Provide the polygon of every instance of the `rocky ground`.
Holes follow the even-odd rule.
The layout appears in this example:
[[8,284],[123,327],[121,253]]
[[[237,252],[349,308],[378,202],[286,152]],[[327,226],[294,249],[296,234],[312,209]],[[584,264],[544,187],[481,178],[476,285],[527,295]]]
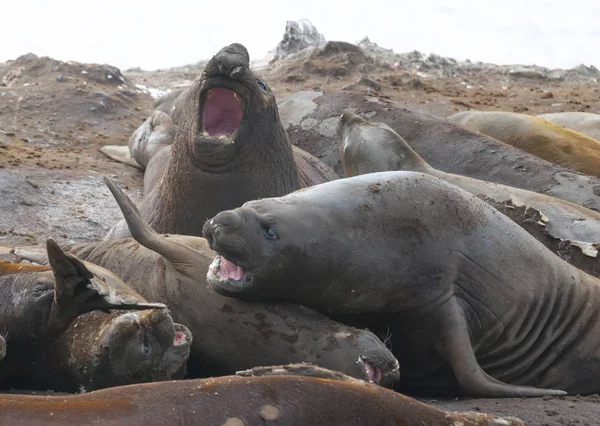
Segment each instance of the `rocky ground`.
[[[155,97],[171,89],[188,85],[200,73],[205,62],[175,69],[150,72],[136,69],[123,72],[112,66],[59,61],[29,54],[0,65],[0,245],[30,244],[41,243],[50,235],[59,242],[101,239],[111,225],[120,218],[120,212],[101,179],[104,174],[118,177],[136,202],[141,196],[142,172],[110,160],[98,151],[102,145],[126,144],[130,135],[149,114]],[[255,62],[255,67],[268,82],[279,100],[290,93],[306,89],[327,91],[354,90],[393,99],[444,117],[464,109],[477,109],[521,112],[531,114],[565,111],[582,111],[600,113],[600,72],[594,67],[581,66],[571,70],[548,70],[540,67],[506,66],[456,61],[433,55],[426,56],[416,52],[400,55],[379,47],[366,39],[355,45],[315,38],[316,42],[295,43],[293,35],[265,60]],[[493,400],[471,399],[439,401],[425,400],[435,405],[452,410],[478,410],[521,417],[531,425],[600,425],[600,397],[577,397]]]

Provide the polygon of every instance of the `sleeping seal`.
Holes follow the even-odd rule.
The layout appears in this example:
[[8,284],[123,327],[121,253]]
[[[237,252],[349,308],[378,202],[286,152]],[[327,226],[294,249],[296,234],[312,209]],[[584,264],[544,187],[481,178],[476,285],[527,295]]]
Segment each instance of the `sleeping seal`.
[[[447,181],[483,199],[529,231],[541,242],[570,263],[592,275],[600,278],[600,264],[598,253],[600,246],[600,214],[575,204],[556,198],[534,192],[439,171],[430,166],[395,132],[385,124],[366,120],[354,113],[343,113],[338,124],[338,134],[340,145],[340,154],[347,178],[368,173],[399,170],[423,172]],[[531,220],[535,215],[539,216],[539,220]]]
[[453,123],[461,125],[473,131],[477,131],[514,146],[553,163],[593,176],[600,176],[600,142],[585,135],[549,122],[539,117],[518,113],[495,111],[463,111],[448,117],[447,120]]
[[234,376],[144,384],[119,387],[77,395],[58,396],[18,395],[0,395],[0,423],[34,426],[86,424],[194,425],[248,426],[261,425],[283,426],[298,425],[331,426],[397,425],[412,426],[525,426],[524,422],[513,417],[498,416],[477,412],[453,412],[441,410],[386,389],[359,381],[335,372],[304,364],[255,368],[239,372]]
[[466,394],[481,397],[501,397],[600,392],[600,281],[561,260],[515,223],[473,195],[438,178],[418,172],[380,172],[343,179],[300,190],[283,197],[247,202],[243,207],[220,213],[205,223],[204,234],[216,255],[206,278],[217,293],[246,300],[278,300],[305,304],[346,323],[392,332],[392,346],[403,370],[399,390]]
[[428,113],[384,98],[348,92],[335,93],[311,92],[298,92],[281,99],[279,105],[281,118],[293,144],[320,158],[326,164],[335,169],[339,176],[343,176],[336,128],[340,115],[344,112],[352,112],[388,125],[396,132],[431,166],[441,171],[462,175],[554,196],[588,208],[600,211],[600,178],[581,174],[547,161],[488,136],[474,132]]
[[559,113],[553,113],[539,114],[538,117],[553,123],[557,125],[565,127],[590,137],[600,142],[600,114],[581,112],[561,112]]

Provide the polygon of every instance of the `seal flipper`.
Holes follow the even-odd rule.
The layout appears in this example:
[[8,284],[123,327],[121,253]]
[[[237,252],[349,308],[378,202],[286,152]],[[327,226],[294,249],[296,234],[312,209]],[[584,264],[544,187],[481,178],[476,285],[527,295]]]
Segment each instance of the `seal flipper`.
[[129,146],[111,145],[106,145],[102,147],[101,146],[100,151],[109,158],[116,161],[139,169],[144,171],[144,167],[138,163],[132,158]]
[[566,395],[566,392],[559,390],[543,389],[526,386],[511,385],[497,380],[485,373],[477,361],[472,346],[465,316],[454,295],[444,304],[440,310],[442,317],[440,324],[442,352],[450,364],[458,383],[469,396],[493,398],[508,397],[537,397],[549,395],[554,396]]
[[105,279],[99,278],[87,268],[84,262],[69,254],[64,253],[53,239],[48,238],[46,245],[48,260],[53,272],[55,280],[54,302],[50,320],[56,326],[63,326],[77,316],[94,310],[123,309],[133,309],[138,310],[162,308],[167,308],[163,303],[147,303],[141,296],[137,298],[132,290],[126,293],[118,292],[119,288],[113,289],[110,282],[106,283]]

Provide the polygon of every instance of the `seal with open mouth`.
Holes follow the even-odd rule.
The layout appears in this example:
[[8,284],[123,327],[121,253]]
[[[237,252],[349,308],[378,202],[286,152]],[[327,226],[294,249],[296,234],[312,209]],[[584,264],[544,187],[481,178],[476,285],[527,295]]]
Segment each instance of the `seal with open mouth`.
[[[169,117],[162,111],[155,111],[152,116],[139,130],[139,137],[143,139],[148,134],[146,148],[152,156],[147,165],[144,179],[146,192],[139,208],[143,216],[156,231],[200,236],[204,221],[220,211],[240,206],[246,201],[258,198],[284,195],[303,186],[323,182],[338,177],[328,167],[306,152],[295,152],[288,139],[279,117],[275,96],[265,81],[250,70],[248,52],[243,45],[235,43],[221,49],[207,64],[202,74],[185,93],[176,96],[183,108],[177,110],[177,128],[172,145],[155,150],[156,146],[165,145],[173,129],[167,122]],[[107,238],[119,238],[130,236],[126,224],[122,221],[108,234]],[[136,149],[144,150],[144,143],[137,143]],[[156,138],[151,138],[155,128]],[[146,154],[139,154],[147,161]]]
[[393,350],[404,370],[398,389],[415,391],[465,393],[472,396],[491,397],[554,395],[569,393],[594,393],[600,391],[600,348],[596,337],[600,332],[600,281],[563,261],[510,219],[473,195],[438,178],[422,173],[404,171],[373,173],[321,184],[281,197],[247,202],[243,207],[220,213],[205,224],[204,235],[217,254],[206,277],[210,285],[218,294],[250,301],[288,301],[308,306],[349,324],[385,333],[389,325]]
[[[171,315],[163,303],[150,303],[108,270],[65,253],[52,239],[47,239],[45,265],[0,262],[0,324],[6,336],[5,358],[0,369],[0,386],[5,388],[78,391],[82,388],[93,389],[145,381],[183,378],[193,336],[187,327],[173,322]],[[131,310],[146,310],[142,314]]]

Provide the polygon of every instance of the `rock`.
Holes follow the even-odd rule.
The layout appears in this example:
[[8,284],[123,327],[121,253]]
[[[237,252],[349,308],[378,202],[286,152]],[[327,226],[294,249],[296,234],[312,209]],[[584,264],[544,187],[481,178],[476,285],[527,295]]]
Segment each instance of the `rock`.
[[275,55],[275,59],[284,59],[289,56],[311,47],[318,47],[324,45],[326,41],[324,37],[311,22],[305,19],[298,21],[287,21],[285,32],[282,39],[276,48]]
[[342,90],[360,90],[361,86],[363,86],[376,91],[379,91],[381,88],[380,84],[372,80],[365,76],[361,76],[357,82],[343,88]]

